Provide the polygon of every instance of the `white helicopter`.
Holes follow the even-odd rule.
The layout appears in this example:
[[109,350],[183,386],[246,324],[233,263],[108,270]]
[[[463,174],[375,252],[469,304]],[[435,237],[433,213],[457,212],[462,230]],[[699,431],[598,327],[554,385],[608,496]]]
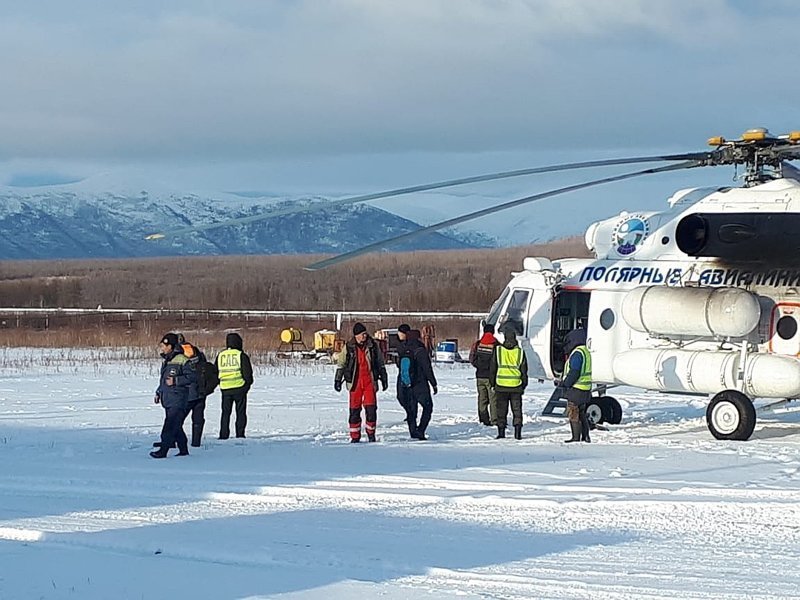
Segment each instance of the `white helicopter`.
[[[525,258],[522,272],[515,273],[484,321],[493,324],[513,323],[526,354],[531,378],[558,380],[564,367],[563,339],[574,327],[586,327],[596,396],[588,411],[593,422],[619,423],[623,414],[619,402],[605,393],[609,388],[622,385],[667,392],[712,396],[706,411],[707,426],[716,439],[748,440],[757,422],[752,398],[780,399],[781,403],[800,396],[800,172],[786,162],[800,158],[800,131],[774,137],[762,127],[746,131],[739,139],[710,138],[711,151],[563,164],[434,183],[333,201],[314,209],[496,179],[581,168],[663,161],[680,161],[674,164],[599,179],[530,196],[439,223],[309,265],[309,270],[324,268],[402,241],[509,208],[572,191],[649,174],[704,166],[743,165],[743,187],[697,188],[678,191],[668,201],[669,208],[662,212],[625,213],[590,225],[584,239],[595,258],[549,260],[545,258]],[[274,211],[253,217],[171,232],[183,233],[299,212],[307,207]],[[156,239],[167,234],[153,234],[147,239]]]

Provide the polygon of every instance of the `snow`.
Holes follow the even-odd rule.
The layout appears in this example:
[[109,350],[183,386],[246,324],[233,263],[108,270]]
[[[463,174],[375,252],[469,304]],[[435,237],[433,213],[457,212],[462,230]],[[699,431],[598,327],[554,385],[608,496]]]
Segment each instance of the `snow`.
[[332,366],[294,362],[256,368],[256,384],[249,397],[248,439],[218,441],[219,393],[208,401],[205,441],[188,456],[154,460],[147,455],[160,430],[163,410],[152,402],[159,361],[125,349],[65,350],[7,349],[0,351],[0,599],[120,599],[390,598],[794,598],[800,585],[800,445],[796,435],[800,421],[796,413],[762,414],[753,440],[741,443],[715,441],[704,426],[705,401],[623,388],[617,395],[626,410],[622,424],[606,432],[594,431],[592,444],[562,444],[568,429],[563,419],[539,416],[553,386],[533,383],[525,396],[524,440],[495,440],[491,429],[477,425],[473,369],[465,364],[437,365],[438,391],[429,442],[408,441],[401,409],[388,392],[379,396],[378,444],[348,444],[345,395],[332,391]]

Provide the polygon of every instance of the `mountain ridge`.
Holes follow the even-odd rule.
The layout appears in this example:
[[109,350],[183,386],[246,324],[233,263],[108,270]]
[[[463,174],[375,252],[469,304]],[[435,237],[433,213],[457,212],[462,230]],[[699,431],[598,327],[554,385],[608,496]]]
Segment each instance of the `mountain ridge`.
[[[32,188],[0,187],[0,259],[118,258],[193,255],[333,253],[343,252],[421,228],[415,221],[369,205],[359,204],[281,216],[270,219],[151,241],[143,239],[146,234],[258,215],[273,206],[290,207],[324,201],[322,197],[302,197],[283,201],[262,197],[249,198],[227,193],[209,194],[187,193],[167,188],[143,188],[138,192],[131,192],[132,186],[120,186],[101,177],[88,182]],[[390,248],[400,250],[450,249],[494,246],[494,240],[485,235],[436,232]]]

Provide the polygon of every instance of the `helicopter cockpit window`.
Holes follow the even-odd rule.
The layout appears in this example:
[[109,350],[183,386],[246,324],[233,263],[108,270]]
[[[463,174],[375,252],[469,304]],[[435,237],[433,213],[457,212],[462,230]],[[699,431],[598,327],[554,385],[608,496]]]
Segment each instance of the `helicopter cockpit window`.
[[777,333],[782,339],[787,340],[792,339],[797,334],[798,328],[798,323],[794,317],[790,315],[783,316],[777,321],[776,328]]
[[485,324],[495,325],[496,326],[500,317],[501,311],[510,293],[510,289],[506,288],[498,299],[493,304],[485,321]]
[[531,292],[528,290],[514,290],[505,312],[500,323],[501,326],[507,323],[512,324],[518,336],[524,335],[525,331],[525,316]]

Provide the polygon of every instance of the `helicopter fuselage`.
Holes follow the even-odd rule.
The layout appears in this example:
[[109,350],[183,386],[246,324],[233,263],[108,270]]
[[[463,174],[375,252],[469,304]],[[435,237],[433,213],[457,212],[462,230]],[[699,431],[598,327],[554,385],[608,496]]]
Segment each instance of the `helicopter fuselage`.
[[[717,394],[732,389],[750,398],[800,398],[800,255],[786,252],[795,243],[794,217],[800,215],[800,183],[784,178],[749,189],[688,190],[672,196],[670,210],[660,213],[627,213],[589,226],[585,241],[597,258],[525,259],[523,271],[515,273],[485,321],[499,326],[511,320],[528,359],[530,377],[559,380],[564,364],[563,338],[574,328],[585,327],[592,356],[592,380],[601,387],[625,385],[660,391],[694,394]],[[688,242],[678,234],[691,237],[694,250],[709,248],[720,256],[690,255],[682,249]],[[756,228],[759,223],[771,223],[769,236]],[[692,234],[686,234],[687,222],[698,225]],[[764,242],[758,253],[754,240]],[[781,245],[777,252],[770,239]],[[716,215],[712,220],[701,215]]]

